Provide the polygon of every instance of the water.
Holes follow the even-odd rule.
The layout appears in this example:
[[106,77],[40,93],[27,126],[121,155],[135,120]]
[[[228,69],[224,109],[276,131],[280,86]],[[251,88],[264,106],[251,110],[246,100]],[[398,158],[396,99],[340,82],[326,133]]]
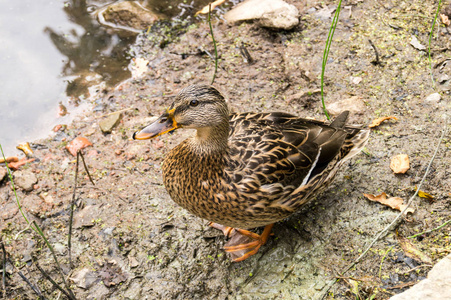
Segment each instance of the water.
[[[0,143],[6,155],[13,155],[20,152],[14,148],[19,143],[25,141],[33,141],[47,136],[55,124],[68,124],[74,116],[86,107],[81,100],[88,96],[88,87],[103,80],[108,85],[114,85],[129,77],[127,51],[128,46],[134,41],[135,35],[102,27],[91,13],[99,6],[105,5],[105,1],[90,1],[89,5],[84,1],[75,0],[71,1],[0,0]],[[65,105],[70,113],[63,117],[58,117],[58,103]]]

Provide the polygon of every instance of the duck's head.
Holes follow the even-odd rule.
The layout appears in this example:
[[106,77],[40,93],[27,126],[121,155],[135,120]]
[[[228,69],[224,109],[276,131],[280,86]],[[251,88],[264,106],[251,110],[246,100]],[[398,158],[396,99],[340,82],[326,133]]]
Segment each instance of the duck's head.
[[170,107],[156,121],[137,132],[133,133],[133,139],[143,140],[153,138],[181,127],[186,128],[197,129],[199,137],[206,136],[210,136],[212,132],[223,132],[228,133],[229,111],[225,100],[221,93],[211,86],[207,85],[191,85],[181,90]]

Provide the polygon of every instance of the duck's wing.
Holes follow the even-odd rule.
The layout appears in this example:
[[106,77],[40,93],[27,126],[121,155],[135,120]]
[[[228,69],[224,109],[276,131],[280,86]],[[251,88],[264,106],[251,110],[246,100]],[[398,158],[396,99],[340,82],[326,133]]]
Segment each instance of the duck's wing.
[[[230,127],[229,146],[230,146],[228,167],[225,171],[229,173],[231,182],[248,186],[249,191],[263,186],[275,188],[281,193],[286,193],[309,183],[310,179],[319,175],[332,163],[336,164],[338,160],[345,158],[355,147],[354,138],[362,129],[345,126],[348,114],[346,112],[339,116],[330,124],[324,122],[304,119],[285,113],[264,113],[258,114],[248,113],[232,115],[230,121]],[[361,148],[353,154],[359,153]]]

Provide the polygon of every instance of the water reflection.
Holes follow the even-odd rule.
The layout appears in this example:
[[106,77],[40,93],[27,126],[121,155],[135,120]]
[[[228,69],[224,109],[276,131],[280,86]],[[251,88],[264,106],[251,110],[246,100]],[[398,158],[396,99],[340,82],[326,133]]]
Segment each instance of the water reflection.
[[107,85],[113,86],[131,76],[127,68],[129,61],[126,55],[126,48],[135,40],[136,34],[124,31],[116,31],[102,27],[95,19],[91,13],[95,4],[88,5],[86,0],[74,0],[66,3],[63,10],[71,22],[80,26],[84,30],[80,33],[76,30],[72,30],[68,33],[58,31],[49,26],[44,29],[49,36],[52,42],[61,54],[67,57],[64,63],[61,74],[66,77],[71,78],[67,82],[66,92],[67,96],[73,97],[77,97],[81,95],[87,96],[88,88],[92,83],[91,81],[99,75],[102,76],[98,80],[105,81]]

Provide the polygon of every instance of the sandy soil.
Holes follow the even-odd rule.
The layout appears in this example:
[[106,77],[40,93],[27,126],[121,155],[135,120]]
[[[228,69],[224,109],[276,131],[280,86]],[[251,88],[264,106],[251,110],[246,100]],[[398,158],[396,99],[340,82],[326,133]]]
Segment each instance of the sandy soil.
[[[124,83],[116,89],[101,91],[93,100],[93,110],[50,138],[33,143],[35,156],[41,160],[21,168],[32,171],[39,179],[35,189],[29,193],[18,188],[17,195],[30,219],[38,222],[54,249],[77,299],[312,299],[321,296],[328,282],[354,261],[378,233],[396,217],[397,211],[363,198],[363,193],[378,194],[382,192],[408,200],[421,180],[444,125],[443,116],[450,113],[449,91],[450,83],[450,35],[443,27],[435,31],[432,43],[432,73],[437,82],[432,85],[427,53],[410,45],[413,34],[426,47],[436,3],[432,1],[349,1],[342,11],[327,64],[325,88],[327,105],[354,97],[353,103],[362,103],[353,114],[351,122],[365,124],[380,116],[397,116],[398,122],[389,121],[374,129],[365,151],[345,166],[329,189],[296,215],[275,225],[272,237],[257,255],[241,263],[232,263],[222,248],[226,240],[219,231],[209,228],[206,221],[193,216],[172,202],[163,186],[160,165],[165,154],[192,132],[181,130],[151,142],[130,140],[132,133],[161,113],[179,90],[189,84],[211,82],[214,64],[204,50],[214,53],[206,22],[193,25],[163,49],[153,43],[154,38],[143,34],[133,49],[134,55],[149,62],[147,72],[141,77]],[[220,20],[212,22],[220,56],[218,73],[214,85],[227,96],[234,111],[287,111],[303,117],[325,119],[321,109],[319,93],[322,54],[330,23],[325,5],[334,6],[330,1],[291,2],[302,12],[301,24],[290,31],[272,31],[251,23],[231,26]],[[383,299],[400,292],[425,276],[433,263],[450,252],[450,226],[410,239],[411,244],[424,255],[414,259],[400,246],[399,237],[406,237],[435,228],[451,218],[450,138],[448,134],[443,141],[422,189],[435,197],[432,201],[416,197],[413,203],[414,213],[404,218],[400,225],[375,244],[364,258],[330,289],[326,298],[337,299],[375,298]],[[41,238],[26,228],[26,223],[18,210],[10,183],[4,179],[0,184],[0,226],[2,238],[12,261],[49,299],[56,299],[60,293],[46,281],[31,262],[31,256],[60,283],[56,265]],[[67,245],[68,223],[75,176],[75,159],[63,147],[76,136],[85,136],[94,146],[84,149],[85,159],[96,185],[90,184],[84,171],[79,174],[72,246],[73,269],[69,268]],[[10,265],[6,282],[8,299],[32,299],[37,297]],[[389,167],[391,157],[401,153],[409,154],[412,168],[405,174],[395,176]],[[97,125],[107,113],[123,110],[121,122],[111,134],[103,134]],[[254,60],[253,64],[246,63],[238,49],[243,43]],[[425,100],[429,95],[437,92],[441,94],[441,100]],[[374,64],[376,57],[369,40],[375,45],[381,63]]]

